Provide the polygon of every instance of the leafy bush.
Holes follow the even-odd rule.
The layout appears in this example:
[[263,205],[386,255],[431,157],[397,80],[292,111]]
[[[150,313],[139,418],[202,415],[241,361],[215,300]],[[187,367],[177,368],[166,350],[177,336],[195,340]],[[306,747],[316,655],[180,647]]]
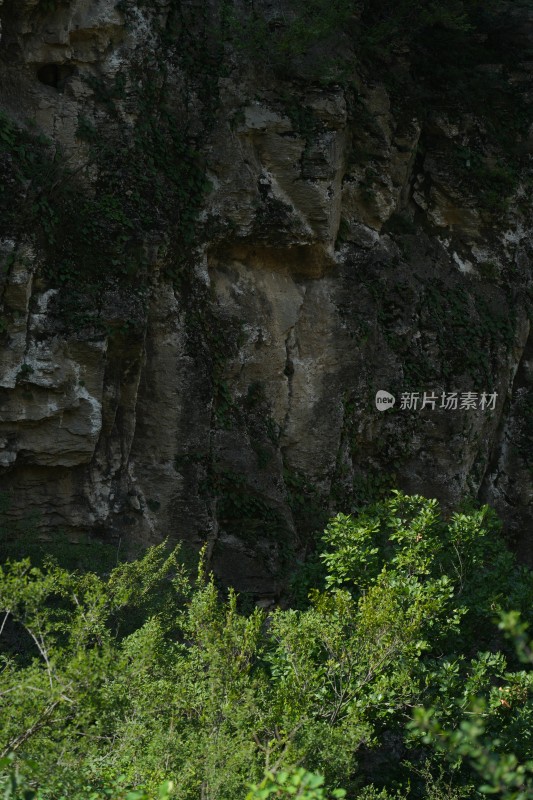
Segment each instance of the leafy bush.
[[344,798],[346,794],[345,790],[339,789],[327,794],[323,786],[324,780],[322,776],[311,773],[302,768],[290,770],[282,770],[268,774],[259,785],[252,786],[245,800],[268,800],[268,798],[300,798],[300,800],[328,800],[328,798]]
[[[458,726],[451,730],[444,727],[437,708],[417,709],[413,721],[410,726],[411,730],[424,732],[424,741],[429,743],[455,765],[466,759],[484,782],[479,789],[483,794],[496,795],[504,800],[528,800],[533,794],[533,761],[531,757],[531,732],[533,728],[533,707],[531,700],[533,685],[533,672],[519,671],[505,675],[507,685],[491,688],[488,699],[467,693],[468,710]],[[527,633],[528,625],[521,621],[518,613],[512,612],[501,615],[499,627],[513,639],[519,660],[529,666],[533,666],[533,652],[531,644],[527,645]]]
[[[504,774],[527,762],[533,719],[530,676],[492,620],[499,607],[531,614],[532,574],[517,567],[500,539],[497,522],[488,508],[444,518],[435,501],[394,493],[388,500],[369,508],[356,518],[339,515],[326,528],[321,560],[326,570],[322,589],[312,589],[307,609],[239,612],[238,598],[231,590],[224,600],[202,565],[194,581],[180,564],[178,554],[159,546],[140,559],[117,567],[107,577],[71,572],[49,562],[38,569],[27,560],[6,563],[0,571],[0,753],[5,792],[14,785],[40,800],[96,798],[156,797],[163,780],[172,781],[179,800],[235,800],[250,791],[249,798],[292,796],[315,800],[343,796],[335,787],[343,786],[350,797],[371,800],[477,797],[480,769],[456,732],[449,771],[442,775],[441,731],[464,731],[473,744],[493,742]],[[476,740],[462,725],[469,715],[474,698],[483,705],[483,729]],[[426,708],[429,722],[409,727],[414,708]]]

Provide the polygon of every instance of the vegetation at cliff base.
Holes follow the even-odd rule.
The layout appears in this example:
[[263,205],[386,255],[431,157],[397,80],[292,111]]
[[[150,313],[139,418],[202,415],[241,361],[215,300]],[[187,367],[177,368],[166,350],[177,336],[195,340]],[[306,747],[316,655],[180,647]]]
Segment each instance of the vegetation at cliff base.
[[323,541],[321,588],[309,587],[307,608],[241,612],[235,592],[222,593],[202,565],[194,579],[180,562],[179,552],[160,545],[103,575],[68,571],[50,560],[38,568],[27,560],[7,561],[0,570],[0,785],[4,798],[36,798],[40,800],[174,797],[186,800],[226,800],[300,797],[309,800],[346,797],[361,800],[455,800],[486,796],[520,800],[533,796],[531,670],[526,629],[533,608],[533,574],[516,564],[500,538],[498,521],[487,507],[446,517],[435,501],[396,493],[355,517],[338,515],[328,523]]

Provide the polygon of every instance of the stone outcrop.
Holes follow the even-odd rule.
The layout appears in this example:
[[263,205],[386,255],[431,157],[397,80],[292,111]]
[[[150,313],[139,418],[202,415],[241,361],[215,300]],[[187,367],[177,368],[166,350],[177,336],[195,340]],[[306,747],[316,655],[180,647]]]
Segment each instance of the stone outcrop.
[[[310,532],[331,512],[354,510],[392,486],[438,498],[451,508],[467,496],[494,504],[523,558],[531,562],[533,495],[533,353],[530,329],[531,287],[530,174],[527,142],[523,142],[522,171],[507,204],[484,205],[471,180],[474,144],[484,138],[483,123],[472,115],[455,120],[441,110],[399,112],[385,84],[358,73],[355,88],[334,84],[321,87],[298,76],[280,77],[226,53],[231,69],[214,77],[217,101],[210,109],[186,60],[169,62],[166,90],[191,139],[204,155],[210,187],[204,196],[185,284],[166,279],[161,263],[166,231],[157,231],[142,241],[150,276],[141,306],[131,313],[131,294],[118,287],[103,290],[103,328],[66,325],[60,311],[68,289],[45,268],[46,250],[32,228],[1,232],[0,489],[8,494],[13,519],[34,511],[40,531],[62,528],[74,540],[83,533],[132,546],[171,537],[197,549],[206,541],[212,565],[222,580],[256,596],[277,596],[296,557],[308,548]],[[141,4],[71,0],[48,4],[3,0],[0,48],[0,108],[23,128],[30,121],[47,136],[90,196],[99,178],[79,122],[87,119],[101,137],[131,130],[144,112],[134,105],[138,65],[155,62],[174,4],[161,0],[149,11]],[[441,393],[496,393],[494,409],[441,409]],[[528,98],[533,79],[529,63],[522,63],[507,77]],[[397,397],[394,409],[378,412],[373,399],[380,388]],[[402,394],[420,394],[418,409],[401,408]],[[420,409],[423,393],[434,393],[437,402]],[[488,177],[499,175],[487,152]]]

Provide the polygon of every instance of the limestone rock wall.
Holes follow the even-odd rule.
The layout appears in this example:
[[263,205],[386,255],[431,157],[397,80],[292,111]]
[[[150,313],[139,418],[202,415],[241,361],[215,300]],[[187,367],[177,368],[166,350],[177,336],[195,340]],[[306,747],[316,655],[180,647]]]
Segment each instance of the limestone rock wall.
[[[9,514],[16,518],[36,510],[39,530],[64,529],[74,542],[82,532],[131,546],[170,537],[196,548],[206,541],[212,564],[221,579],[257,596],[272,597],[282,591],[286,574],[329,512],[354,510],[393,486],[439,498],[451,508],[467,497],[494,503],[523,558],[531,562],[533,495],[533,356],[531,332],[531,178],[527,140],[522,142],[521,172],[506,204],[487,206],[470,182],[470,154],[485,135],[483,121],[468,113],[459,122],[440,110],[399,109],[387,86],[362,71],[348,84],[319,85],[296,73],[281,77],[226,49],[228,69],[207,77],[217,102],[209,102],[195,65],[170,49],[164,79],[154,81],[186,128],[188,141],[203,154],[209,180],[196,221],[196,242],[178,280],[170,280],[161,265],[179,261],[180,243],[156,228],[140,242],[147,287],[139,304],[118,282],[98,291],[102,326],[64,323],[61,300],[84,277],[58,281],[48,263],[54,260],[30,223],[1,228],[0,489],[10,497]],[[201,48],[217,47],[199,18],[218,19],[221,4],[113,2],[5,0],[0,9],[0,110],[22,128],[40,131],[89,195],[103,191],[79,122],[90,124],[99,137],[126,136],[149,112],[135,105],[141,67],[162,74],[157,65],[165,33],[183,37],[184,23],[194,21]],[[455,392],[497,393],[493,410],[440,409],[441,394]],[[428,391],[439,397],[435,408],[400,409],[401,394]],[[505,77],[529,99],[533,76],[525,59]],[[398,399],[393,410],[378,412],[373,399],[378,389],[390,390]],[[9,204],[11,190],[6,178],[1,199]],[[496,159],[487,149],[487,164],[496,171]]]

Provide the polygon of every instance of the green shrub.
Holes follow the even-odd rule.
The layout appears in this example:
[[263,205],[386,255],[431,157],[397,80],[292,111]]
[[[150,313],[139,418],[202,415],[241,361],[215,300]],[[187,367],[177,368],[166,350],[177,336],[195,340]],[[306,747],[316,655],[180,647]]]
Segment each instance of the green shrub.
[[[251,797],[329,798],[343,795],[325,788],[343,786],[348,796],[367,800],[474,799],[479,771],[475,757],[456,736],[449,772],[443,775],[434,741],[441,731],[465,731],[473,742],[498,742],[502,775],[527,763],[533,725],[530,676],[491,621],[498,608],[521,610],[526,621],[531,613],[532,573],[517,569],[501,541],[496,520],[487,508],[445,518],[435,501],[397,493],[353,518],[339,515],[327,526],[321,560],[325,568],[323,586],[312,590],[306,610],[276,608],[267,615],[255,607],[244,614],[233,591],[223,600],[202,562],[195,580],[180,565],[177,550],[169,554],[162,545],[150,550],[143,558],[118,566],[105,577],[66,570],[50,562],[36,568],[27,560],[7,562],[0,570],[0,751],[3,788],[40,800],[120,798],[155,798],[163,781],[171,781],[180,800],[237,800],[250,788]],[[472,700],[483,703],[483,727],[477,739],[465,726]],[[413,707],[432,709],[428,722],[408,729]],[[388,768],[375,771],[372,760],[385,759]]]

